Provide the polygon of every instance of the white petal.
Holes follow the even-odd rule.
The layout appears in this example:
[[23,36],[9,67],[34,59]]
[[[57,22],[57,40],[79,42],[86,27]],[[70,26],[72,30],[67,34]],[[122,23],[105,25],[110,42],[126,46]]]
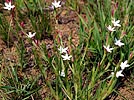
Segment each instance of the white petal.
[[106,50],[106,46],[104,45],[103,46]]
[[10,1],[8,5],[11,6],[11,2]]
[[117,20],[116,23],[120,23],[120,20]]
[[10,5],[6,2],[4,3],[7,8],[8,6]]
[[127,60],[123,63],[126,65],[127,64]]
[[58,1],[58,3],[59,5],[61,1]]
[[115,48],[110,48],[110,51],[114,49]]
[[11,8],[14,8],[16,6],[12,5]]
[[5,9],[7,9],[7,7],[2,7]]

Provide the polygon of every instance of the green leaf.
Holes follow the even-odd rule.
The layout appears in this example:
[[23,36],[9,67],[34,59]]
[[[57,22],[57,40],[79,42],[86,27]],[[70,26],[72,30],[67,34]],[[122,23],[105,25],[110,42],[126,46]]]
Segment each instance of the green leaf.
[[101,53],[102,46],[101,35],[100,35],[98,27],[95,21],[94,22],[94,32],[93,30],[94,41],[96,45],[97,50],[98,48],[99,53]]

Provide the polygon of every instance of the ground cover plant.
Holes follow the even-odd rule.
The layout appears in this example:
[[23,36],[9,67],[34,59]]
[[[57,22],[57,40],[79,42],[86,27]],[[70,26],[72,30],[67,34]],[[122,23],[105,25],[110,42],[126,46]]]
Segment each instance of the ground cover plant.
[[[0,100],[114,100],[112,99],[121,100],[134,100],[134,87],[134,44],[134,0],[60,0],[0,0],[0,95]],[[123,90],[130,95],[126,96],[120,92]],[[126,92],[128,88],[131,92],[131,94]]]

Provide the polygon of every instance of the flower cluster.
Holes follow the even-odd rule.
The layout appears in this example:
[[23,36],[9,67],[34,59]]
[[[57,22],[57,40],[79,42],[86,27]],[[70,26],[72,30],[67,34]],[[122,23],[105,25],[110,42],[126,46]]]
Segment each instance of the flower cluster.
[[[73,55],[68,55],[68,51],[67,53],[68,47],[65,48],[64,49],[61,45],[58,49],[60,53],[62,58],[64,59],[62,60],[70,60],[72,56]],[[60,76],[65,77],[64,67],[61,72],[59,71]]]
[[[121,68],[122,69],[116,72],[115,70],[116,74],[117,79],[119,76],[124,77],[124,75],[122,73],[125,68],[130,66],[130,65],[126,63],[128,63],[127,59],[125,62],[121,62],[120,66]],[[114,75],[114,72],[112,72],[112,75]],[[116,71],[116,68],[115,69]]]
[[[59,49],[58,47],[59,52],[63,55],[60,56],[64,59],[62,60],[71,60],[69,59],[73,56],[71,55],[69,56],[67,52],[68,48],[69,47],[63,48],[61,45]],[[62,54],[65,53],[64,55]]]
[[[117,31],[115,29],[115,27],[121,27],[120,23],[119,25],[120,21],[121,20],[117,20],[116,22],[115,18],[111,21],[114,27],[113,27],[110,25],[106,28],[111,32]],[[115,45],[120,47],[124,45],[124,42],[123,44],[119,38],[119,40],[115,39],[115,44],[114,42]],[[104,49],[108,52],[111,53],[114,48],[110,48],[110,45],[104,46],[106,45],[103,45]]]
[[[16,7],[10,3],[12,3],[12,0],[7,1],[9,0],[7,0],[4,4],[5,4],[5,7],[2,7],[7,10],[11,10]],[[52,9],[61,7],[61,1],[58,1],[54,0],[54,2],[52,2],[52,6],[51,7]],[[29,34],[26,34],[27,37],[33,39],[34,41],[38,41],[34,39],[36,32],[32,33],[30,32],[27,33]],[[67,53],[64,57],[64,55],[61,56],[66,59],[63,60],[66,60],[67,59],[68,61],[71,56],[68,56]],[[63,49],[64,51],[61,52],[64,53],[65,53],[64,50],[65,52],[68,48],[64,49],[66,50]]]
[[[61,7],[61,1],[58,1],[54,0],[54,2],[52,2],[52,6],[51,7],[52,9]],[[5,7],[2,8],[9,10],[10,10],[16,7],[13,5],[11,5],[11,1],[7,2],[5,2]]]
[[[111,73],[113,74],[111,75],[114,75],[115,74],[117,78],[120,76],[124,77],[124,75],[122,73],[125,68],[130,66],[130,65],[126,63],[128,63],[127,59],[125,62],[121,62],[120,66],[121,70],[117,71],[115,67],[115,71]],[[114,25],[112,26],[110,25],[107,27],[108,31],[113,32],[117,30],[114,28],[118,27],[121,27],[120,23],[119,25],[120,21],[121,20],[117,20],[116,22],[115,18],[110,22]],[[123,43],[122,43],[120,39],[118,41],[115,37],[115,43],[114,44],[119,47],[123,46],[125,44]],[[111,53],[114,48],[110,48],[110,45],[104,46],[106,45],[103,45],[104,49],[108,52]]]
[[107,28],[110,32],[116,31],[115,28],[116,27],[121,27],[120,23],[119,25],[120,21],[121,20],[117,20],[116,22],[115,18],[111,21],[114,27],[113,28],[110,24]]

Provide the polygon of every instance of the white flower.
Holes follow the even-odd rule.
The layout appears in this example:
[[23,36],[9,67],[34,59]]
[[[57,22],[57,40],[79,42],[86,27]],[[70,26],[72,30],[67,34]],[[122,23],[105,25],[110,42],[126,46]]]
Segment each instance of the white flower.
[[60,1],[57,2],[56,0],[53,1],[55,2],[52,2],[52,6],[54,6],[56,8],[61,7],[60,3],[62,2]]
[[115,48],[110,48],[109,44],[107,47],[103,45],[103,46],[106,50],[107,52],[111,53],[111,51]]
[[65,73],[63,69],[61,72],[59,70],[60,76],[65,77]]
[[71,60],[69,59],[73,56],[70,55],[70,56],[66,53],[65,55],[61,55],[64,61],[65,60]]
[[[118,71],[116,73],[116,77],[118,78],[120,76],[124,77],[124,75],[122,73],[123,70]],[[114,72],[110,73],[113,75],[114,75]]]
[[28,32],[30,33],[26,34],[29,38],[33,38],[35,36],[36,32],[34,33]]
[[119,40],[115,39],[116,43],[115,41],[115,45],[119,46],[120,47],[124,45],[125,44],[120,41],[122,40]]
[[125,62],[121,62],[120,66],[123,71],[125,68],[130,66],[131,65],[127,64],[127,59]]
[[110,25],[106,28],[111,32],[115,31],[117,30],[114,30],[115,27],[112,28]]
[[12,5],[11,6],[11,2],[7,3],[6,1],[5,3],[5,7],[2,8],[9,10],[10,10],[16,6]]
[[123,70],[118,71],[116,73],[116,77],[118,78],[120,76],[124,77],[124,75],[122,73]]
[[59,46],[61,47],[57,49],[61,52],[59,53],[67,53],[67,51],[68,47],[64,48],[61,46]]
[[120,23],[119,25],[120,21],[120,20],[115,21],[115,17],[112,21],[113,24],[116,28],[116,26],[121,27]]

